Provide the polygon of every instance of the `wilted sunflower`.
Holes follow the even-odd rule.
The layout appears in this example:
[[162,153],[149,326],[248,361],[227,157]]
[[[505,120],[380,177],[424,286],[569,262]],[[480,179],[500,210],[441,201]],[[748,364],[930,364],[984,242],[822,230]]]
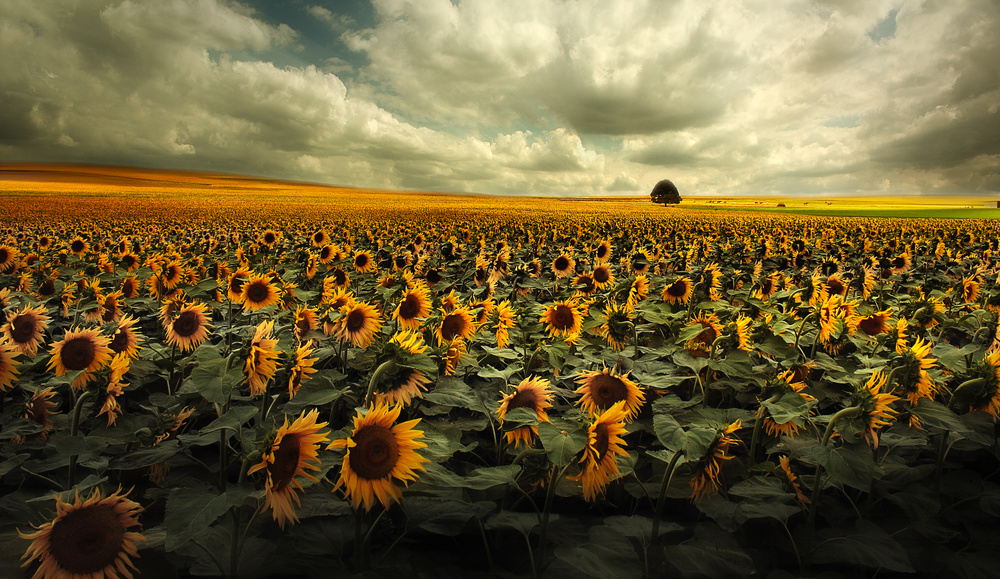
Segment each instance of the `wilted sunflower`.
[[447,312],[444,308],[440,309],[442,313],[441,322],[435,330],[435,334],[439,347],[450,343],[457,339],[466,339],[471,338],[475,331],[475,325],[468,307],[459,306]]
[[627,457],[628,453],[624,450],[625,442],[621,437],[626,433],[625,423],[629,418],[629,413],[625,408],[625,401],[623,400],[614,404],[596,416],[588,428],[588,439],[581,459],[582,469],[579,474],[569,479],[581,481],[584,499],[593,503],[602,493],[610,480],[621,476],[616,455]]
[[58,405],[51,400],[56,394],[55,387],[49,386],[44,388],[38,387],[24,408],[23,417],[28,419],[42,426],[43,430],[39,433],[27,436],[15,436],[10,439],[12,444],[23,444],[29,438],[46,439],[53,429],[53,423],[51,419],[53,411]]
[[[548,422],[548,416],[546,410],[552,407],[551,401],[553,394],[548,388],[550,383],[547,379],[530,377],[521,381],[515,388],[512,393],[504,395],[497,411],[498,421],[502,426],[508,412],[516,408],[528,408],[535,412],[538,422]],[[522,426],[505,432],[505,438],[508,444],[514,444],[516,449],[522,445],[526,447],[530,446],[533,438],[537,433],[537,426]]]
[[419,328],[422,318],[426,318],[430,314],[431,306],[428,288],[422,283],[416,283],[404,291],[399,303],[393,313],[393,317],[402,329],[415,330]]
[[550,337],[575,335],[580,332],[582,321],[582,316],[579,310],[579,305],[577,301],[573,299],[557,301],[546,307],[541,317],[541,321],[545,323],[548,333]]
[[375,403],[363,414],[360,408],[353,420],[353,427],[349,438],[334,441],[326,448],[330,449],[347,448],[334,491],[344,486],[354,508],[364,507],[366,511],[371,509],[377,499],[387,510],[393,501],[399,502],[403,494],[395,481],[401,481],[405,485],[417,478],[417,471],[426,469],[422,464],[429,461],[418,453],[417,449],[427,447],[426,443],[416,440],[423,437],[423,432],[414,428],[421,420],[417,419],[394,425],[400,414],[401,406],[390,408],[384,404]]
[[43,332],[48,326],[50,319],[46,314],[45,306],[40,305],[33,308],[25,305],[20,312],[10,313],[8,321],[3,327],[3,334],[11,345],[15,346],[20,352],[30,356],[34,356],[41,341]]
[[56,376],[61,376],[71,371],[84,371],[73,381],[72,388],[82,389],[95,373],[106,365],[112,357],[112,351],[108,346],[110,342],[109,338],[101,335],[97,329],[83,329],[69,330],[61,341],[54,343],[50,351],[51,357],[48,365],[48,369],[54,369]]
[[341,342],[349,342],[353,347],[367,348],[381,328],[382,322],[377,308],[372,304],[363,301],[350,303],[340,309],[341,315],[335,323],[335,335]]
[[56,495],[56,518],[38,527],[34,533],[26,534],[18,530],[19,537],[32,541],[23,556],[25,566],[37,560],[39,564],[34,579],[70,579],[108,577],[126,577],[131,579],[136,568],[130,557],[138,557],[137,543],[146,541],[145,537],[128,529],[139,525],[138,516],[144,508],[120,494],[121,489],[103,499],[100,489],[94,489],[89,498],[82,501],[78,490],[72,503],[64,502]]
[[626,343],[633,336],[632,323],[629,313],[622,305],[609,301],[605,306],[603,317],[606,322],[598,328],[598,332],[608,343],[615,352],[620,351],[624,348]]
[[866,384],[857,391],[854,404],[860,407],[865,425],[863,435],[874,448],[878,448],[878,437],[875,431],[890,424],[897,412],[890,407],[891,404],[900,399],[892,394],[879,392],[886,383],[887,375],[880,370],[875,372],[866,383]]
[[910,348],[902,352],[902,372],[897,372],[896,381],[911,404],[916,405],[920,398],[932,398],[937,390],[928,371],[935,366],[937,359],[929,357],[931,344],[918,337]]
[[631,381],[628,377],[628,373],[622,375],[618,374],[612,369],[604,367],[602,371],[591,370],[582,372],[577,376],[576,381],[579,385],[575,393],[582,395],[577,402],[588,416],[593,417],[615,405],[619,402],[624,402],[625,420],[631,421],[637,416],[642,405],[645,400],[645,395],[635,382]]
[[193,351],[208,339],[208,318],[206,313],[207,304],[199,304],[186,305],[178,310],[166,328],[166,341],[168,345],[175,345],[183,352]]
[[796,497],[800,504],[804,508],[811,503],[811,501],[802,490],[796,476],[792,471],[790,465],[790,460],[788,456],[781,456],[779,459],[779,464],[781,469],[796,495]]
[[326,434],[318,432],[328,423],[317,423],[318,409],[313,409],[307,413],[303,411],[301,415],[289,425],[287,414],[283,424],[278,430],[273,441],[263,455],[262,462],[249,469],[248,475],[264,469],[266,474],[265,499],[265,508],[271,508],[273,518],[283,530],[286,522],[297,523],[298,519],[295,513],[295,506],[301,504],[300,499],[293,486],[305,491],[301,484],[295,477],[301,477],[315,482],[319,480],[308,471],[320,471],[320,460],[318,456],[319,444],[330,441]]
[[[768,382],[763,391],[762,396],[774,399],[786,396],[790,393],[797,394],[806,404],[815,401],[814,397],[803,392],[807,386],[803,381],[797,379],[797,372],[793,370],[786,370]],[[780,423],[768,414],[762,419],[766,434],[774,437],[783,436],[794,437],[801,427],[793,420],[788,420]],[[767,414],[767,408],[762,404],[758,409],[758,415]]]
[[[408,367],[398,367],[395,371],[385,377],[376,396],[376,400],[391,406],[398,404],[404,406],[408,405],[414,398],[421,398],[423,392],[431,381],[423,372]],[[405,330],[395,334],[390,340],[389,344],[394,346],[398,349],[396,355],[416,355],[425,353],[428,347],[423,341],[422,335],[417,331]]]
[[686,304],[691,298],[693,287],[691,280],[686,277],[682,277],[667,285],[661,293],[661,299],[665,302],[672,304]]
[[982,385],[975,389],[971,398],[966,401],[968,411],[981,411],[991,414],[995,423],[1000,417],[1000,349],[994,349],[986,355],[982,361],[977,363],[973,368],[983,381]]
[[270,277],[266,275],[251,275],[243,285],[241,291],[240,300],[245,311],[255,312],[265,307],[279,303],[280,294],[277,286],[270,282]]
[[723,461],[731,460],[734,456],[726,454],[732,444],[739,444],[739,440],[731,435],[741,427],[741,420],[737,420],[720,430],[705,455],[697,464],[695,473],[689,484],[692,490],[691,498],[692,502],[698,502],[718,492],[719,486],[719,476]]
[[318,371],[313,367],[318,359],[311,357],[314,351],[312,347],[312,340],[304,344],[299,346],[296,350],[294,364],[290,372],[288,381],[289,399],[293,399],[300,387],[303,381],[310,379],[312,374]]
[[279,353],[276,348],[278,343],[277,339],[271,337],[274,321],[270,320],[259,323],[256,329],[255,334],[251,342],[249,355],[246,360],[244,369],[250,388],[251,396],[261,395],[265,393],[267,383],[274,375],[277,369],[277,358]]

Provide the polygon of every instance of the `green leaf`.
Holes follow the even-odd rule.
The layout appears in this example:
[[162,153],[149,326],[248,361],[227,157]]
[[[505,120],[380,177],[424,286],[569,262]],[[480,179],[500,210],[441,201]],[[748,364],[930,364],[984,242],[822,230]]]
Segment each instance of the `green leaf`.
[[[539,524],[539,516],[533,513],[528,513],[508,511],[500,511],[485,521],[484,528],[489,529],[513,528],[525,536],[528,536],[533,528]],[[558,516],[552,515],[549,520],[554,521]]]
[[472,389],[460,379],[453,377],[441,377],[432,390],[425,395],[424,399],[431,403],[483,412],[484,409]]
[[695,527],[694,538],[678,545],[667,546],[667,554],[669,562],[679,569],[683,576],[731,577],[744,576],[755,568],[753,560],[739,545],[730,533],[724,531],[714,524],[702,523]]
[[245,378],[239,365],[231,369],[227,369],[227,359],[219,357],[215,351],[210,349],[214,356],[206,353],[204,360],[200,354],[198,362],[188,378],[182,386],[180,393],[197,392],[210,402],[220,404],[224,404],[228,401],[232,390]]
[[593,527],[590,532],[589,541],[581,545],[574,543],[559,545],[555,550],[556,557],[588,576],[606,579],[627,579],[643,575],[639,560],[631,542],[625,537],[606,527]]
[[907,573],[915,572],[904,548],[876,524],[864,519],[858,519],[855,523],[855,529],[825,529],[819,533],[819,540],[812,554],[812,560],[818,563],[849,563],[875,569],[886,569],[892,571]]
[[464,486],[477,490],[483,490],[497,486],[509,484],[516,485],[516,480],[521,470],[520,465],[500,465],[502,466],[480,468],[473,471],[466,480]]
[[205,434],[224,429],[227,429],[238,432],[241,426],[251,418],[258,414],[259,410],[252,406],[239,406],[231,409],[208,425],[201,429],[201,433]]
[[954,374],[959,375],[966,373],[967,369],[966,357],[977,353],[983,346],[976,343],[971,343],[961,348],[957,348],[953,345],[941,342],[934,345],[931,351],[931,356],[936,358],[939,365],[949,370]]
[[653,420],[654,426],[654,431],[660,443],[667,449],[673,452],[682,452],[686,449],[688,440],[687,434],[674,416],[667,414],[654,414]]
[[587,433],[581,429],[569,430],[562,429],[549,422],[544,422],[538,425],[538,434],[543,446],[551,462],[559,467],[563,467],[571,463],[585,446],[587,441]]
[[503,370],[499,370],[489,365],[488,365],[478,371],[478,375],[482,378],[498,378],[504,380],[505,382],[509,381],[510,376],[518,372],[523,368],[519,365],[512,365]]
[[109,462],[109,468],[119,470],[129,470],[147,467],[164,462],[168,460],[180,452],[180,443],[176,440],[168,440],[154,446],[137,450],[114,458]]
[[775,403],[768,400],[763,401],[762,405],[767,409],[770,416],[776,423],[783,424],[792,421],[801,426],[802,420],[807,417],[814,403],[806,400],[799,393],[793,392],[785,392]]
[[10,424],[5,424],[0,435],[0,440],[5,440],[17,436],[28,436],[44,431],[44,425],[36,423],[35,421],[25,418],[20,418],[12,421]]
[[312,379],[303,382],[295,397],[287,402],[281,411],[286,414],[298,414],[304,409],[326,405],[339,399],[344,393],[344,389],[338,388],[335,384],[344,378],[339,372],[328,370],[322,370],[313,375]]
[[[607,526],[615,532],[623,536],[637,538],[645,543],[652,531],[652,519],[640,515],[624,516],[607,516],[604,521]],[[681,531],[685,528],[680,524],[668,521],[661,521],[658,532],[660,535],[671,532]]]
[[957,414],[944,405],[930,399],[921,397],[912,411],[914,415],[918,417],[926,427],[932,427],[964,434],[969,430]]
[[407,524],[435,534],[454,537],[461,534],[466,523],[474,517],[482,516],[496,507],[493,502],[480,501],[472,504],[462,501],[431,497],[411,496],[403,503],[407,518]]
[[522,426],[536,426],[539,422],[537,412],[531,408],[523,407],[519,407],[510,410],[505,414],[504,419],[503,430],[507,431],[514,430]]
[[234,506],[242,504],[250,493],[250,488],[236,488],[221,494],[199,487],[181,487],[172,491],[167,499],[164,521],[164,526],[167,532],[165,547],[166,551],[174,551],[192,539],[209,530],[211,525]]
[[825,446],[820,445],[813,448],[813,456],[828,472],[834,481],[868,492],[874,477],[875,467],[871,451],[866,443],[848,444],[837,446],[830,444]]

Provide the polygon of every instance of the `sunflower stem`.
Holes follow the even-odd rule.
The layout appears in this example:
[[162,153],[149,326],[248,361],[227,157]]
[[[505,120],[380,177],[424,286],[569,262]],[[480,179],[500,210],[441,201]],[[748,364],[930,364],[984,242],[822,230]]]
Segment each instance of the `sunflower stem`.
[[393,372],[398,368],[394,359],[389,359],[378,366],[372,375],[368,387],[364,401],[364,406],[366,407],[370,406],[375,389],[380,379],[384,374]]
[[542,569],[540,565],[544,563],[544,555],[547,538],[548,524],[554,499],[556,486],[563,476],[570,465],[568,464],[560,469],[554,465],[549,482],[539,528],[538,557],[539,566],[535,566],[535,574],[536,578],[540,578]]
[[651,546],[658,536],[667,491],[669,487],[675,472],[677,463],[683,454],[683,450],[679,450],[674,453],[663,476],[658,494],[657,496],[649,544]]
[[[74,439],[78,434],[82,411],[85,401],[95,393],[91,390],[85,390],[76,400],[74,405],[73,416],[71,427],[71,435]],[[68,477],[68,488],[75,486],[76,472],[78,455],[75,454],[70,457]]]
[[960,391],[966,388],[971,388],[982,385],[986,382],[984,378],[975,378],[966,381],[959,385],[952,393],[947,404],[948,408],[952,408],[955,402],[957,396]]
[[833,415],[824,433],[821,443],[825,447],[835,431],[835,426],[839,419],[850,414],[855,415],[862,410],[860,406],[851,406],[853,407],[844,408]]
[[[226,574],[226,570],[216,555],[202,543],[197,540],[193,538],[189,540],[195,545],[202,549],[209,557],[217,567],[220,571],[220,572],[224,577]],[[235,575],[230,574],[231,577]]]
[[804,317],[796,333],[795,340],[793,345],[793,349],[798,350],[804,357],[804,352],[800,351],[798,346],[800,337],[803,332],[804,327],[807,320],[815,314],[815,312],[811,312]]

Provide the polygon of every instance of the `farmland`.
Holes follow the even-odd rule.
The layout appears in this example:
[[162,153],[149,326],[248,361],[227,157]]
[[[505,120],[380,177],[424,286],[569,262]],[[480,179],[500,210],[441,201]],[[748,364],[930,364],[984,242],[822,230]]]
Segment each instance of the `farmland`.
[[[963,210],[965,219],[938,219],[940,207],[881,207],[839,206],[840,214],[775,213],[694,201],[670,209],[636,201],[509,198],[351,189],[208,174],[101,168],[0,165],[0,336],[0,570],[12,577],[22,563],[41,573],[169,573],[203,576],[314,575],[540,577],[732,576],[745,574],[990,577],[1000,534],[995,523],[1000,507],[996,421],[1000,408],[1000,268],[997,257],[1000,223]],[[99,541],[101,548],[84,547],[83,528]]]

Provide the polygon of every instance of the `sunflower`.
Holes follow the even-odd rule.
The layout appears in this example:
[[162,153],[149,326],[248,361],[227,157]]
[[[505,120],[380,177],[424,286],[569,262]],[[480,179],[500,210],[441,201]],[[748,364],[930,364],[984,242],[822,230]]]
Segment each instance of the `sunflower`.
[[267,383],[274,375],[277,369],[277,357],[280,352],[276,348],[279,341],[271,336],[274,320],[261,322],[256,328],[255,334],[251,342],[250,351],[245,364],[244,372],[247,376],[247,381],[250,386],[251,396],[261,395],[265,393]]
[[297,341],[301,342],[311,331],[315,331],[319,329],[318,313],[316,309],[304,305],[297,307],[294,313],[294,321],[293,332]]
[[54,369],[56,376],[61,376],[71,371],[84,371],[73,381],[72,388],[82,389],[93,376],[95,372],[101,369],[111,360],[112,350],[108,347],[110,339],[101,335],[97,329],[72,329],[67,332],[62,340],[53,344],[50,351],[51,357],[48,365],[48,369]]
[[378,268],[373,259],[371,254],[367,251],[356,251],[353,260],[353,265],[355,270],[361,273],[375,272]]
[[732,322],[737,340],[737,348],[751,353],[754,349],[751,342],[752,324],[753,320],[748,316],[741,314]]
[[266,246],[272,250],[280,238],[280,234],[271,229],[267,229],[261,236],[261,243]]
[[134,277],[128,277],[123,280],[121,290],[123,297],[129,299],[134,298],[139,296],[141,286],[139,281]]
[[355,510],[363,505],[366,511],[370,510],[377,499],[387,510],[393,501],[399,502],[403,494],[395,481],[401,481],[405,485],[416,479],[418,470],[425,470],[423,463],[430,462],[418,453],[417,449],[427,447],[426,443],[416,440],[423,437],[423,432],[414,428],[421,420],[417,419],[393,425],[400,415],[401,407],[375,403],[363,414],[360,408],[353,420],[353,428],[348,438],[334,441],[326,448],[331,449],[346,448],[340,475],[334,490],[344,487]]
[[326,288],[328,283],[333,287],[344,289],[350,288],[351,282],[350,276],[341,267],[334,267],[324,279],[324,291]]
[[295,356],[295,361],[290,373],[288,383],[289,395],[289,399],[292,399],[298,391],[303,381],[311,378],[310,374],[315,374],[318,370],[313,367],[318,359],[311,357],[314,351],[311,340],[296,349]]
[[320,229],[311,234],[311,242],[312,246],[317,247],[324,247],[329,243],[330,239],[329,235],[322,229]]
[[904,252],[891,261],[890,271],[892,275],[904,273],[909,270],[912,265],[912,258],[908,253]]
[[[554,394],[548,389],[550,380],[532,377],[523,380],[517,385],[512,393],[504,395],[497,411],[498,421],[502,426],[508,412],[515,408],[528,408],[534,411],[539,422],[548,422],[548,416],[546,410],[552,407],[551,401]],[[522,445],[526,447],[530,446],[533,436],[537,435],[537,426],[522,426],[504,433],[508,444],[514,444],[516,449]]]
[[548,333],[550,337],[577,335],[580,331],[582,323],[582,316],[579,310],[579,305],[577,301],[573,299],[557,301],[547,307],[541,316],[541,321],[545,323]]
[[774,271],[769,274],[760,281],[757,289],[752,292],[753,297],[763,300],[767,300],[775,293],[780,290],[783,277],[781,271]]
[[32,308],[25,305],[20,312],[15,312],[4,325],[2,331],[9,343],[17,348],[20,352],[30,356],[34,356],[41,341],[43,332],[51,319],[47,316],[45,307],[41,305]]
[[89,245],[86,240],[82,239],[81,237],[77,237],[69,244],[69,248],[70,252],[77,256],[81,257],[88,251]]
[[18,250],[5,244],[0,246],[0,273],[6,272],[9,270],[13,270],[18,260]]
[[574,288],[576,288],[576,294],[582,296],[588,296],[596,291],[597,288],[591,273],[584,273],[579,275],[574,279],[573,284]]
[[126,353],[114,354],[110,366],[110,373],[106,390],[106,398],[101,410],[98,415],[106,414],[109,427],[115,424],[117,418],[122,412],[120,407],[117,401],[117,397],[121,395],[122,389],[129,385],[122,382],[125,375],[129,370],[130,364],[130,359]]
[[298,523],[293,504],[300,505],[300,499],[293,486],[305,491],[301,484],[295,477],[302,477],[315,482],[319,480],[307,471],[320,471],[320,461],[318,454],[319,444],[330,441],[326,434],[318,432],[328,423],[316,423],[319,413],[317,409],[313,409],[307,413],[303,411],[290,425],[286,414],[283,424],[278,430],[273,441],[264,453],[262,462],[250,468],[246,474],[252,474],[264,469],[266,475],[265,498],[265,508],[271,508],[273,518],[282,530],[286,522]]
[[64,502],[56,495],[56,518],[36,528],[35,532],[28,534],[18,531],[19,537],[32,541],[23,556],[25,566],[36,560],[40,563],[33,577],[67,579],[109,577],[132,577],[132,570],[137,570],[130,557],[138,557],[137,543],[146,541],[145,537],[128,529],[139,525],[138,516],[144,508],[120,494],[121,489],[105,498],[97,488],[86,500],[82,500],[78,490],[72,503]]
[[593,417],[620,402],[625,402],[625,420],[631,421],[637,416],[641,407],[645,400],[645,395],[635,382],[630,380],[627,373],[623,375],[618,374],[612,369],[604,367],[602,371],[591,370],[581,372],[576,379],[579,386],[575,392],[582,396],[577,402],[588,416]]
[[444,355],[445,368],[444,375],[449,376],[454,375],[462,356],[468,352],[468,346],[465,340],[460,337],[456,337],[450,342]]
[[602,264],[594,269],[592,276],[595,287],[599,290],[603,290],[613,285],[615,280],[615,277],[610,267],[606,264]]
[[426,390],[426,386],[432,382],[423,372],[409,368],[403,368],[398,372],[393,380],[381,391],[376,393],[376,401],[385,404],[407,406],[415,398],[422,398],[422,392]]
[[551,265],[551,268],[557,279],[570,276],[574,273],[575,267],[575,262],[573,258],[565,253],[562,253],[554,259]]
[[962,283],[960,289],[960,295],[963,302],[968,303],[973,303],[977,301],[980,293],[980,283],[975,278],[975,276],[962,278]]
[[340,309],[341,316],[336,320],[334,331],[337,338],[343,342],[350,342],[354,347],[367,348],[381,328],[382,324],[381,317],[376,307],[368,302],[351,302]]
[[609,481],[620,476],[616,455],[627,457],[628,453],[624,449],[625,443],[621,436],[626,433],[625,422],[629,420],[629,413],[625,408],[625,401],[621,400],[597,415],[588,428],[588,439],[581,459],[582,469],[579,475],[567,478],[582,482],[584,499],[591,502],[598,500],[598,496],[602,495]]
[[681,277],[668,285],[664,288],[661,294],[661,299],[665,302],[672,304],[686,304],[691,298],[693,288],[691,280],[686,277]]
[[278,303],[279,299],[279,291],[276,285],[270,282],[270,277],[265,275],[251,275],[248,279],[242,286],[239,300],[243,305],[245,311],[255,312],[265,307]]
[[513,328],[515,324],[515,313],[510,304],[509,300],[505,300],[497,305],[495,312],[497,321],[494,327],[496,331],[497,348],[506,348],[509,344],[509,330]]
[[6,391],[10,389],[19,373],[15,368],[20,362],[14,359],[21,354],[19,348],[4,338],[0,338],[0,391]]
[[[51,419],[53,411],[58,405],[51,400],[56,394],[55,388],[51,386],[43,388],[37,387],[30,400],[26,403],[24,408],[23,417],[30,420],[42,426],[43,430],[39,433],[29,436],[43,440],[46,439],[53,429],[53,423]],[[27,441],[28,437],[24,436],[15,436],[11,438],[11,443],[16,444],[22,444]]]
[[436,328],[435,333],[439,347],[452,342],[458,338],[465,340],[471,338],[475,331],[475,324],[472,318],[469,308],[463,306],[459,306],[449,312],[442,309],[442,316],[440,325]]
[[874,373],[866,383],[856,394],[854,404],[860,407],[865,425],[863,435],[874,448],[878,448],[878,438],[875,430],[889,425],[897,412],[889,406],[900,398],[888,393],[880,393],[881,388],[886,384],[887,375],[880,370]]
[[903,371],[897,376],[897,384],[901,387],[910,403],[916,405],[920,398],[932,398],[937,390],[928,371],[934,367],[937,360],[929,357],[931,344],[918,337],[910,348],[902,353],[902,365]]
[[908,341],[908,335],[907,333],[909,328],[907,319],[901,316],[896,322],[895,335],[895,349],[897,353],[902,354],[907,349]]
[[723,328],[714,312],[709,312],[706,310],[700,310],[696,316],[692,318],[687,327],[697,329],[700,325],[701,331],[686,342],[685,346],[692,355],[705,355],[710,354],[715,340],[722,334]]
[[983,377],[984,382],[968,403],[968,409],[972,411],[976,410],[985,412],[993,416],[994,423],[1000,418],[1000,349],[994,349],[984,357],[981,363],[977,364],[978,373]]
[[157,277],[160,283],[168,290],[175,288],[182,280],[184,275],[184,270],[179,261],[175,260],[166,264],[161,271],[157,272]]
[[856,316],[851,320],[850,324],[855,327],[866,336],[874,336],[885,333],[888,333],[891,329],[889,322],[891,314],[891,309],[881,310],[864,316]]
[[612,247],[609,241],[603,239],[602,241],[595,250],[595,262],[598,264],[602,264],[607,263],[611,259],[612,251]]
[[166,344],[178,346],[181,352],[193,351],[207,340],[209,323],[206,313],[207,304],[190,304],[182,307],[175,313],[166,328]]
[[741,427],[741,420],[737,420],[726,427],[720,429],[713,442],[709,447],[704,457],[697,463],[695,473],[689,484],[692,490],[691,498],[692,502],[698,502],[719,491],[719,476],[723,462],[732,459],[732,455],[726,454],[732,444],[739,444],[739,440],[731,435]]
[[792,471],[790,465],[790,460],[788,456],[779,456],[779,464],[782,471],[795,493],[797,499],[804,509],[810,503],[811,501],[802,490],[796,476]]
[[632,323],[629,312],[621,305],[610,301],[605,305],[604,314],[605,323],[598,328],[598,332],[616,352],[621,351],[625,346],[626,341],[632,336]]
[[428,288],[422,283],[415,283],[412,287],[408,287],[404,292],[400,301],[393,313],[393,317],[402,329],[415,330],[419,328],[422,318],[426,318],[431,310],[431,305]]
[[[787,370],[778,375],[775,379],[769,381],[763,391],[762,397],[782,397],[792,393],[796,394],[806,403],[814,402],[815,398],[803,392],[807,386],[803,381],[798,379],[799,372],[795,370]],[[789,420],[779,423],[769,415],[762,420],[766,433],[773,437],[783,436],[794,437],[798,432],[801,426],[793,420]],[[758,411],[758,416],[767,412],[767,407],[760,405]]]
[[721,280],[722,274],[717,264],[711,263],[704,267],[702,274],[702,281],[709,284],[709,296],[711,300],[716,301],[721,300]]
[[236,303],[242,303],[243,295],[243,287],[252,274],[248,268],[240,267],[227,278],[226,285],[227,290],[226,295],[230,301]]

